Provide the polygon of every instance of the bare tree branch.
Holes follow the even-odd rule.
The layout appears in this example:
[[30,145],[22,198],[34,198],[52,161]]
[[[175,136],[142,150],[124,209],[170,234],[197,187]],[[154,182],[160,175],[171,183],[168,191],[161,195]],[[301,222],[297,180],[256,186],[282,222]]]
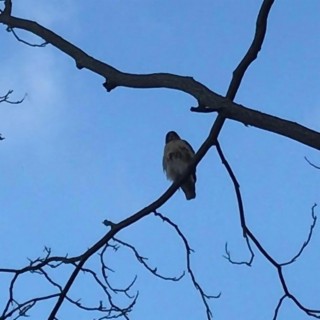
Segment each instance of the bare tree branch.
[[276,306],[274,315],[273,320],[276,320],[278,316],[278,314],[283,302],[286,297],[286,295],[283,295],[279,300],[277,306]]
[[157,268],[152,268],[144,261],[148,259],[148,258],[143,257],[140,255],[135,247],[121,240],[114,237],[111,239],[118,243],[132,250],[135,255],[138,262],[142,264],[143,266],[155,276],[164,280],[174,281],[178,281],[182,279],[185,273],[183,272],[180,276],[176,277],[169,277],[159,274]]
[[233,74],[232,80],[230,84],[228,89],[227,96],[230,100],[234,100],[234,99],[239,88],[243,77],[248,68],[253,61],[257,58],[258,54],[261,49],[265,36],[267,30],[267,26],[268,16],[270,12],[272,6],[275,0],[264,0],[259,11],[256,23],[256,29],[254,37],[250,47],[242,60],[234,71]]
[[234,173],[229,163],[224,155],[224,154],[218,141],[216,143],[216,148],[220,158],[228,173],[233,183],[236,195],[239,212],[240,220],[243,231],[243,237],[245,238],[248,249],[250,253],[250,256],[249,261],[240,261],[238,262],[231,259],[230,251],[228,249],[227,243],[225,244],[225,248],[226,256],[224,256],[230,263],[235,264],[241,265],[244,264],[248,266],[251,266],[254,258],[254,253],[251,247],[249,238],[248,237],[245,231],[244,225],[245,226],[246,225],[245,218],[243,203],[241,194],[240,190],[240,186]]
[[11,311],[6,313],[3,313],[0,318],[1,320],[10,319],[17,312],[19,312],[18,316],[17,316],[13,319],[17,319],[21,317],[28,317],[27,312],[39,302],[41,301],[48,300],[58,297],[60,295],[58,293],[30,299],[22,303],[18,303],[14,298],[11,302],[11,303],[16,305],[17,306],[13,307]]
[[[9,296],[2,314],[0,317],[1,320],[14,317],[18,312],[16,319],[23,316],[28,316],[27,312],[37,304],[38,302],[59,297],[63,288],[62,285],[55,281],[50,274],[49,271],[44,269],[47,268],[54,270],[64,262],[53,263],[48,262],[43,265],[39,263],[50,259],[51,252],[50,248],[45,247],[46,256],[42,258],[37,258],[34,260],[29,259],[31,268],[24,268],[19,270],[9,269],[1,269],[0,272],[6,272],[14,274],[9,287]],[[101,300],[96,306],[88,306],[83,304],[80,299],[76,300],[67,295],[65,296],[65,300],[76,307],[89,312],[94,311],[106,314],[100,319],[112,319],[120,317],[128,318],[127,314],[131,311],[136,302],[138,297],[138,293],[132,296],[128,293],[136,280],[136,276],[134,279],[126,288],[118,289],[113,288],[107,280],[105,272],[103,275],[103,280],[100,279],[98,274],[92,270],[86,268],[82,268],[81,271],[90,275],[95,282],[102,290],[105,293],[110,306],[107,308]],[[58,291],[52,294],[40,297],[28,299],[23,302],[18,302],[14,295],[14,288],[19,277],[27,273],[32,273],[44,277],[49,284]],[[111,292],[117,294],[121,293],[131,300],[125,307],[120,307],[113,302],[113,297]],[[65,264],[71,264],[77,266],[76,262],[67,260]],[[110,270],[103,263],[103,268]],[[63,261],[63,256],[62,258],[56,260]],[[106,283],[102,283],[104,279]]]
[[26,93],[23,98],[19,100],[13,101],[9,99],[10,96],[13,92],[13,90],[8,90],[8,91],[5,95],[1,96],[0,97],[0,103],[5,102],[5,103],[14,104],[19,104],[23,102],[26,96]]
[[193,284],[195,288],[199,291],[204,305],[205,305],[207,317],[208,320],[212,319],[212,312],[209,305],[207,300],[214,298],[216,299],[220,297],[221,293],[217,295],[213,296],[214,295],[207,295],[197,281],[193,271],[191,267],[191,261],[190,256],[192,251],[193,251],[190,247],[188,241],[179,228],[177,224],[173,223],[170,219],[164,216],[160,213],[156,211],[154,211],[155,216],[156,216],[160,217],[163,221],[167,223],[172,227],[173,227],[183,242],[185,247],[187,259],[187,270],[191,278]]
[[317,166],[310,161],[307,157],[304,157],[307,162],[313,167],[317,169],[320,169],[320,166]]
[[[261,47],[265,34],[268,15],[274,0],[264,0],[258,16],[256,33],[252,44],[245,57],[234,72],[233,79],[228,91],[226,99],[212,91],[202,84],[190,77],[180,76],[167,73],[158,73],[142,75],[122,72],[113,67],[90,56],[80,49],[53,32],[47,29],[36,22],[11,16],[4,10],[0,16],[0,22],[12,28],[22,29],[30,32],[42,38],[47,43],[51,44],[75,60],[77,67],[81,69],[85,68],[107,79],[104,85],[108,91],[120,86],[135,88],[166,88],[179,90],[191,95],[198,101],[199,107],[191,110],[200,112],[205,111],[217,111],[223,118],[227,118],[265,130],[279,134],[297,141],[316,149],[320,150],[320,133],[309,129],[296,123],[253,110],[232,102],[236,87],[239,86],[244,73],[249,65],[256,57]],[[224,121],[218,126],[222,127]]]
[[320,318],[320,309],[313,309],[307,308],[301,304],[297,298],[291,293],[290,292],[287,286],[283,273],[283,266],[275,261],[267,252],[260,243],[250,230],[246,227],[246,232],[250,238],[254,243],[263,256],[274,266],[277,271],[280,282],[284,292],[284,295],[289,298],[295,303],[297,307],[306,313],[307,315],[315,317]]
[[300,249],[298,253],[291,259],[287,262],[282,263],[279,265],[284,266],[291,264],[297,260],[301,255],[310,242],[313,234],[314,229],[316,225],[317,220],[317,216],[315,214],[315,208],[317,205],[318,204],[314,204],[312,207],[312,212],[311,214],[312,218],[312,222],[310,226],[310,228],[307,239],[305,240]]
[[[227,170],[228,173],[233,183],[237,199],[238,205],[241,224],[243,231],[243,236],[245,237],[249,250],[251,253],[251,259],[247,262],[236,262],[231,259],[230,253],[227,248],[225,248],[227,255],[226,257],[231,263],[240,265],[243,264],[250,266],[253,260],[254,255],[250,245],[250,240],[255,244],[257,248],[264,257],[276,268],[280,282],[282,286],[284,293],[284,297],[290,298],[297,306],[299,308],[307,314],[307,315],[320,318],[320,310],[310,309],[303,306],[299,301],[289,290],[285,279],[283,273],[283,267],[292,263],[300,256],[306,247],[310,242],[316,222],[317,218],[314,211],[316,204],[313,205],[312,210],[312,216],[313,222],[311,225],[307,240],[304,243],[299,251],[289,262],[283,263],[279,263],[274,259],[271,256],[263,247],[261,243],[257,239],[247,226],[246,224],[242,200],[239,184],[234,174],[230,165],[227,161],[223,154],[222,150],[219,143],[217,141],[216,146],[217,150],[220,157]],[[280,307],[282,303],[281,298],[277,307],[275,311],[275,316],[277,316]]]
[[227,259],[231,264],[240,265],[245,265],[251,267],[255,256],[250,244],[250,241],[248,237],[245,237],[246,243],[250,253],[250,257],[248,261],[236,261],[232,259],[230,250],[228,249],[228,245],[226,242],[225,247],[225,252],[226,254],[222,256]]
[[10,15],[11,15],[12,9],[12,1],[10,0],[3,0],[4,2],[5,7],[3,11],[3,14]]
[[22,43],[32,47],[41,47],[41,48],[46,46],[47,44],[47,42],[44,42],[40,44],[34,44],[22,39],[23,38],[20,38],[14,30],[14,28],[12,28],[8,27],[7,30],[8,32],[12,32],[12,33],[16,39],[20,42],[22,42]]
[[[8,90],[6,94],[2,96],[0,96],[0,103],[1,103],[5,102],[3,103],[14,104],[19,104],[23,102],[26,96],[26,93],[23,98],[19,100],[13,101],[9,99],[11,94],[13,93],[13,90]],[[0,133],[0,141],[5,139]]]

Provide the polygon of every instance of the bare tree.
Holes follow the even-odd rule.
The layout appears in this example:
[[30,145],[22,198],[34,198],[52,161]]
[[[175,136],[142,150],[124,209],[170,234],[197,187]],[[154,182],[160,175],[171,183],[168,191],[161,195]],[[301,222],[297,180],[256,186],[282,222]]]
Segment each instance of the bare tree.
[[[125,288],[115,288],[108,279],[109,268],[106,262],[106,254],[111,250],[116,250],[121,246],[127,248],[144,267],[155,276],[167,281],[178,281],[187,274],[198,293],[203,303],[207,319],[213,318],[209,299],[221,297],[219,292],[211,295],[202,288],[192,267],[190,257],[192,250],[188,240],[177,224],[159,212],[162,205],[168,201],[194,169],[198,166],[211,148],[215,148],[232,182],[237,200],[242,233],[250,253],[250,259],[246,261],[234,261],[226,244],[225,257],[230,263],[250,266],[258,253],[275,269],[283,292],[274,310],[274,319],[277,319],[279,311],[285,299],[289,299],[308,316],[320,319],[320,308],[309,308],[293,293],[286,280],[284,269],[295,262],[310,243],[316,223],[316,203],[311,209],[312,222],[305,241],[296,254],[289,261],[279,262],[270,254],[247,224],[238,180],[223,152],[218,139],[221,131],[226,121],[232,120],[289,138],[315,149],[320,150],[320,133],[296,123],[254,110],[233,102],[245,73],[252,62],[256,59],[263,44],[267,29],[268,16],[275,0],[264,0],[258,13],[254,38],[247,52],[234,71],[232,80],[224,98],[193,78],[165,73],[143,74],[129,74],[92,57],[82,50],[45,27],[36,22],[12,16],[12,0],[5,0],[0,15],[0,22],[5,25],[18,41],[28,45],[44,47],[50,44],[73,59],[78,69],[86,69],[105,78],[104,87],[108,93],[119,87],[136,88],[165,88],[179,90],[194,97],[199,105],[191,108],[191,112],[206,113],[218,113],[209,134],[197,152],[192,163],[181,178],[173,183],[158,199],[120,222],[104,221],[109,230],[102,238],[78,256],[53,256],[50,248],[45,248],[46,256],[31,260],[28,266],[18,269],[0,268],[0,272],[11,276],[8,299],[2,311],[1,320],[14,319],[25,316],[35,305],[47,300],[53,301],[53,307],[47,318],[51,320],[58,319],[59,311],[64,303],[68,302],[83,310],[100,313],[99,319],[109,319],[121,317],[129,320],[129,314],[137,302],[138,294],[131,295],[130,291],[135,283],[136,278]],[[187,266],[184,273],[174,276],[161,275],[156,268],[151,267],[134,246],[117,238],[118,233],[147,216],[152,214],[164,222],[178,234],[184,246]],[[44,278],[53,290],[51,294],[33,297],[25,301],[17,301],[15,297],[15,286],[20,277],[37,274]],[[81,272],[93,279],[104,295],[95,306],[88,306],[71,297],[70,291]],[[51,274],[53,270],[72,267],[72,271],[65,284],[57,283]],[[16,32],[19,28],[40,37],[44,42],[40,44],[32,44],[20,38]],[[100,261],[100,270],[95,270],[86,266],[89,260],[98,257]],[[117,304],[115,295],[121,295],[129,301],[125,306]],[[9,103],[10,91],[0,99]]]

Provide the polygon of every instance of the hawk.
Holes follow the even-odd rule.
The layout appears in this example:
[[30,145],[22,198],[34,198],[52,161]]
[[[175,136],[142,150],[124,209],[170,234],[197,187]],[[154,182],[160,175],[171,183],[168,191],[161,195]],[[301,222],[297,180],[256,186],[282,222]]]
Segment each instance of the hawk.
[[[176,181],[184,172],[192,160],[195,153],[193,149],[190,144],[186,141],[181,139],[177,133],[173,131],[166,133],[165,144],[163,159],[163,169],[166,173],[166,175],[169,180]],[[182,185],[181,188],[185,194],[187,200],[195,199],[196,195],[195,190],[196,174],[195,170],[187,179]]]

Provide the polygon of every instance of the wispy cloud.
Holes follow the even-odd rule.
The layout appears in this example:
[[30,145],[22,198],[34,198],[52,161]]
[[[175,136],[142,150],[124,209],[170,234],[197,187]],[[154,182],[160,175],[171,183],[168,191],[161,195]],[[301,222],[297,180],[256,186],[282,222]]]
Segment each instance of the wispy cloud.
[[[0,53],[1,65],[0,94],[4,94],[9,89],[14,89],[12,99],[20,99],[26,94],[24,102],[19,105],[1,105],[0,112],[2,121],[0,131],[5,136],[9,138],[15,144],[19,143],[19,136],[23,135],[27,136],[31,139],[39,135],[51,135],[55,133],[50,130],[53,123],[63,110],[63,106],[68,98],[67,86],[65,85],[66,71],[62,68],[57,68],[57,65],[61,65],[61,61],[58,61],[58,57],[61,53],[49,46],[45,48],[32,48],[18,42],[12,37],[8,35],[3,44],[7,51]],[[14,14],[29,19],[38,21],[47,27],[57,31],[64,29],[73,32],[72,30],[77,30],[77,5],[73,0],[64,1],[63,10],[61,10],[61,3],[56,0],[47,2],[35,0],[33,1],[23,1],[14,3]],[[20,30],[16,30],[20,37],[34,43],[41,43],[41,39]],[[8,56],[8,52],[13,52],[9,55]]]
[[47,27],[55,27],[59,26],[64,27],[68,26],[70,28],[75,21],[74,20],[77,16],[77,12],[78,6],[77,2],[73,0],[67,0],[63,1],[63,5],[61,5],[61,1],[57,0],[46,1],[36,0],[31,1],[20,1],[14,4],[14,14],[31,20],[35,20],[38,22],[43,24]]

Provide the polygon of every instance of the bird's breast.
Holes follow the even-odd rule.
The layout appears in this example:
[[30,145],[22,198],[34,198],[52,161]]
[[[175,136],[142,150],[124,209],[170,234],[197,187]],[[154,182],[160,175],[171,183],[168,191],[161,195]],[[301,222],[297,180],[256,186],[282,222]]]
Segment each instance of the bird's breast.
[[171,161],[178,159],[182,159],[182,153],[179,151],[172,151],[168,153],[168,160]]

